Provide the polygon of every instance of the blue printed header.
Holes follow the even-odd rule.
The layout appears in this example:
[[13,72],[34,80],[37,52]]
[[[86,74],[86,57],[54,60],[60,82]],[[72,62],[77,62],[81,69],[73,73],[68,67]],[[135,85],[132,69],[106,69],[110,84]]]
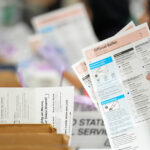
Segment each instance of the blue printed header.
[[125,98],[125,95],[123,93],[122,95],[109,99],[102,102],[101,101],[101,105],[104,105],[118,100]]
[[101,60],[93,63],[89,65],[91,71],[92,70],[98,68],[112,62],[113,61],[112,57],[108,57],[106,58]]

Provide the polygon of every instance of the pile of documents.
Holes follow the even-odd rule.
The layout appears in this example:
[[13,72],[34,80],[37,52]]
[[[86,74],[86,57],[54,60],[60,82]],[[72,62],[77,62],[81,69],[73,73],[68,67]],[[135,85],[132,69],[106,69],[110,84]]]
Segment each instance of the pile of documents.
[[69,136],[61,134],[57,134],[56,129],[54,128],[49,124],[12,124],[6,124],[2,125],[1,123],[0,128],[0,149],[3,150],[21,150],[19,149],[28,150],[71,150],[71,148],[68,148]]
[[50,124],[57,129],[57,133],[61,134],[65,134],[71,137],[72,133],[73,108],[74,98],[74,89],[71,87],[59,87],[57,88],[0,88],[0,123],[3,124]]
[[146,23],[138,26],[135,26],[132,21],[123,29],[119,33],[112,37],[103,41],[97,43],[82,50],[84,59],[76,63],[73,67],[78,77],[89,94],[95,105],[100,111],[103,117],[108,136],[112,149],[119,150],[149,150],[150,146],[149,139],[150,135],[150,82],[145,78],[150,72],[150,33],[148,25]]

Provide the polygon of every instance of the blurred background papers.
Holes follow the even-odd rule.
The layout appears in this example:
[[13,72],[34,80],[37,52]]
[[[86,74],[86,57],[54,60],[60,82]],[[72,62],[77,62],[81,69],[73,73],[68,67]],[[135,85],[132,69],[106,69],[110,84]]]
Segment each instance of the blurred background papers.
[[4,27],[6,26],[0,27],[0,58],[2,62],[10,64],[14,64],[16,65],[20,62],[27,59],[31,56],[31,53],[28,41],[28,37],[31,35],[31,31],[28,26],[24,23],[17,23],[17,24],[10,27]]
[[45,32],[47,36],[53,32],[53,33],[57,39],[61,44],[63,49],[64,49],[69,61],[71,65],[80,59],[82,55],[81,50],[81,49],[87,46],[88,45],[94,44],[97,40],[97,39],[92,28],[89,18],[87,14],[84,6],[81,2],[72,6],[65,8],[60,9],[43,15],[38,16],[32,19],[32,24],[36,31],[44,35],[45,35]]
[[42,60],[34,59],[31,60],[32,59],[25,61],[21,63],[18,70],[20,79],[22,83],[23,86],[28,87],[48,87],[49,85],[54,86],[58,86],[60,81],[59,80],[60,76],[56,70],[50,65],[46,61]]

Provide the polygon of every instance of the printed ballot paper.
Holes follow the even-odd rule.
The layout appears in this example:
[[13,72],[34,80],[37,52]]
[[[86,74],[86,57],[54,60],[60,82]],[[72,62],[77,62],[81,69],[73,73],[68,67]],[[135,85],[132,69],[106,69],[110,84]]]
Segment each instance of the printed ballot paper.
[[72,132],[72,125],[73,111],[74,93],[74,89],[71,87],[62,87],[60,88],[0,88],[0,123],[5,124],[14,124],[12,123],[18,124],[23,123],[27,124],[29,123],[35,124],[33,123],[51,124],[56,128],[58,133],[65,134],[71,136]]
[[[149,47],[150,43],[150,33],[147,24],[143,24],[121,34],[98,43],[94,45],[84,49],[83,52],[86,62],[91,78],[95,93],[99,102],[100,108],[101,110],[112,149],[119,150],[148,150],[150,147],[149,139],[150,135],[149,130],[150,132],[150,108],[150,85],[146,78],[147,73],[150,73],[150,51]],[[142,140],[140,139],[142,136]]]
[[93,44],[98,41],[95,35],[93,30],[84,5],[81,3],[79,3],[74,5],[64,8],[33,18],[32,23],[36,31],[46,36],[47,37],[52,35],[58,40],[54,40],[56,41],[60,44],[65,51],[70,63],[72,64],[74,63],[81,58],[81,53],[82,55],[81,49],[88,45]]
[[[87,67],[86,63],[84,59],[82,59],[72,66],[74,71],[79,79],[80,81],[83,85],[90,97],[98,110],[100,110],[99,103],[96,98],[96,96],[94,92],[94,90],[91,79],[90,74]],[[116,36],[119,35],[124,32],[135,27],[135,25],[132,21],[124,27],[121,31],[116,34]]]

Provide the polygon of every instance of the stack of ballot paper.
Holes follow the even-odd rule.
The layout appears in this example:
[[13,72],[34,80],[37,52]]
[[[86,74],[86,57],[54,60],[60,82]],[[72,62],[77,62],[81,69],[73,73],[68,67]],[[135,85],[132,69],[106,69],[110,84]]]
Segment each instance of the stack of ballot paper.
[[65,134],[71,137],[72,133],[73,108],[74,96],[74,89],[71,87],[59,87],[57,88],[0,88],[0,123],[3,124],[50,124],[57,129],[57,133],[61,134]]
[[83,49],[82,51],[83,53],[84,59],[76,63],[73,67],[78,77],[89,94],[93,102],[100,111],[103,117],[108,136],[112,149],[117,150],[150,150],[150,144],[149,140],[150,136],[150,83],[145,77],[150,73],[150,33],[148,25],[146,23],[138,26],[136,26],[131,22],[123,29],[117,34],[110,38]]
[[52,125],[46,124],[12,124],[1,124],[0,127],[0,150],[21,150],[19,149],[28,150],[70,150],[72,149],[68,147],[69,137],[69,136],[61,134],[57,134],[56,129],[51,126]]

